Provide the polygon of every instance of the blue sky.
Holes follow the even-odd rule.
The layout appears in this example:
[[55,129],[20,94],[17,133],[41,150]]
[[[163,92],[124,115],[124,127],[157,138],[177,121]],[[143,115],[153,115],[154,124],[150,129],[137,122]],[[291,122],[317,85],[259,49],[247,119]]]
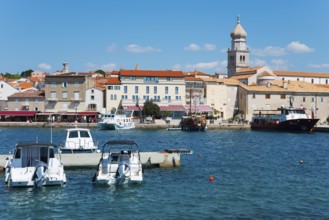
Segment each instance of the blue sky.
[[199,70],[212,75],[216,72],[226,72],[227,49],[231,44],[230,33],[236,25],[236,16],[240,16],[241,25],[247,32],[247,44],[251,52],[250,56],[251,66],[267,65],[276,70],[284,70],[318,72],[329,72],[329,0],[310,1],[306,0],[272,0],[265,1],[257,0],[248,1],[242,0],[229,1],[211,0],[55,0],[0,0],[0,72],[19,73],[29,69],[45,71],[51,73],[61,69],[64,61],[69,62],[69,71],[87,71],[101,69],[107,71],[123,69],[134,69],[137,63],[140,69],[151,70],[164,70],[173,69],[185,71]]

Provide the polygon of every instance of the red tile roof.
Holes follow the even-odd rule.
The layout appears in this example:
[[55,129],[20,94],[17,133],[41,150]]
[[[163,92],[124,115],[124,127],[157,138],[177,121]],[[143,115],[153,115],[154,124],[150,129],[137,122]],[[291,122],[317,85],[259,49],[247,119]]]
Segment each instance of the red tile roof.
[[106,84],[111,85],[120,85],[121,84],[118,78],[114,77],[112,78],[108,78]]
[[329,78],[329,73],[311,72],[292,71],[286,71],[278,70],[274,70],[273,73],[278,76],[285,76],[302,77],[312,77],[325,78]]

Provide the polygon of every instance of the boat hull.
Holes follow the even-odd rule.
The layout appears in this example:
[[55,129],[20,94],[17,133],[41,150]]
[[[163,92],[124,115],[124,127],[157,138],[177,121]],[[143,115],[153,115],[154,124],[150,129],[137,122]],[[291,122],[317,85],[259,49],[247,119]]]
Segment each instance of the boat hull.
[[254,130],[266,130],[285,131],[304,132],[311,132],[318,121],[320,119],[295,119],[291,120],[288,120],[277,123],[273,122],[257,123],[251,123],[251,129]]

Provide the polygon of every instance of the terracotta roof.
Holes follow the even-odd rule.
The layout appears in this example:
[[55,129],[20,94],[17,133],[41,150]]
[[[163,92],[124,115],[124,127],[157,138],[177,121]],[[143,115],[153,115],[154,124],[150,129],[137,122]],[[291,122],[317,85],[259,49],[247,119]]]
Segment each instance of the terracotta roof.
[[147,76],[154,77],[184,77],[184,75],[182,71],[164,70],[163,71],[157,70],[120,70],[120,76],[138,76],[143,77]]
[[18,92],[13,94],[7,97],[10,98],[45,98],[44,93],[38,91],[32,90],[28,90],[24,92]]
[[114,77],[115,78],[111,78],[107,79],[107,80],[106,84],[111,85],[120,85],[121,84],[118,78]]
[[260,76],[274,76],[266,71],[265,71],[257,75]]
[[283,84],[282,80],[273,80],[268,88],[268,86],[258,86],[260,85],[254,86],[248,86],[241,83],[240,86],[249,91],[260,91],[267,92],[265,91],[272,92],[286,92],[284,93],[291,92],[295,92],[306,93],[304,92],[311,93],[329,93],[329,88],[324,87],[317,84],[307,83],[309,82],[295,81],[290,81],[289,83],[285,81],[286,85],[286,88],[283,88]]
[[196,75],[204,76],[208,76],[210,75],[203,72],[197,71],[196,70],[192,72],[186,72],[185,74],[189,76],[198,76]]
[[25,89],[33,87],[33,83],[31,82],[23,82],[19,84],[19,86],[21,89]]
[[192,77],[185,77],[185,79],[184,77],[185,81],[203,81],[203,79],[202,78]]
[[44,77],[28,77],[28,80],[32,82],[41,82],[45,81]]
[[246,74],[242,75],[235,75],[229,78],[232,79],[238,79],[236,80],[243,79],[247,79],[255,74]]
[[237,71],[237,73],[252,72],[254,72],[258,70],[263,67],[265,66],[255,66],[257,67],[253,67],[243,68]]
[[278,76],[285,76],[302,77],[312,77],[325,78],[329,78],[329,73],[311,72],[292,71],[275,70],[274,69],[273,73]]

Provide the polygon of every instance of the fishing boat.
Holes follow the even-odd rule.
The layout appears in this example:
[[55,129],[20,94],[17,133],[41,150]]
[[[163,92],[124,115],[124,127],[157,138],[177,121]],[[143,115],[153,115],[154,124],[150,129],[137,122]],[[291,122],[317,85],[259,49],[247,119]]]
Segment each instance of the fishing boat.
[[21,142],[16,144],[14,153],[11,159],[7,159],[5,167],[5,182],[8,187],[18,187],[51,186],[63,186],[66,182],[66,175],[64,171],[64,167],[61,161],[60,156],[55,157],[55,152],[57,145],[50,143],[39,143],[25,142]]
[[100,152],[98,148],[98,144],[97,141],[93,140],[93,138],[91,134],[90,129],[84,128],[70,128],[66,130],[66,139],[64,143],[65,144],[60,144],[59,148],[62,154],[63,153],[87,153]]
[[105,130],[110,130],[127,129],[131,129],[135,128],[135,124],[131,115],[121,114],[104,114],[100,121],[98,123],[100,129]]
[[98,165],[97,170],[93,178],[93,182],[96,184],[100,184],[117,185],[131,183],[141,183],[143,180],[143,175],[142,164],[140,158],[139,146],[133,141],[124,141],[117,140],[113,141],[109,141],[104,144],[101,157]]
[[288,131],[311,132],[316,124],[320,120],[309,115],[307,115],[305,111],[306,109],[302,107],[298,108],[294,108],[290,100],[290,107],[286,108],[282,106],[282,107],[275,110],[255,110],[250,125],[252,130],[267,130]]
[[187,116],[183,116],[181,120],[180,125],[182,131],[205,131],[207,128],[206,124],[206,120],[205,115],[191,115]]

